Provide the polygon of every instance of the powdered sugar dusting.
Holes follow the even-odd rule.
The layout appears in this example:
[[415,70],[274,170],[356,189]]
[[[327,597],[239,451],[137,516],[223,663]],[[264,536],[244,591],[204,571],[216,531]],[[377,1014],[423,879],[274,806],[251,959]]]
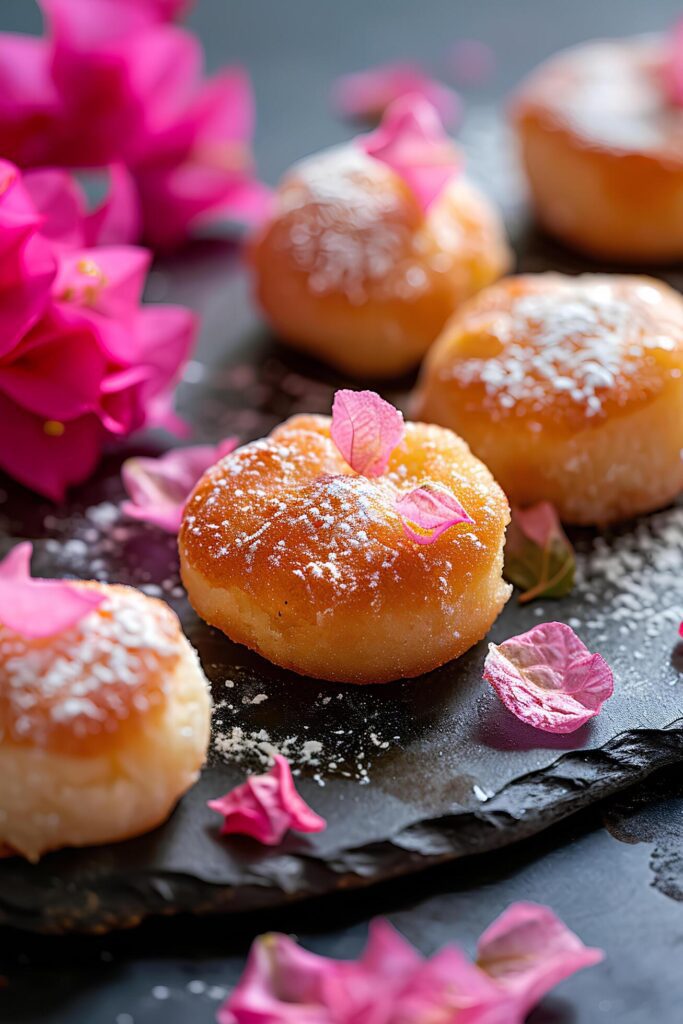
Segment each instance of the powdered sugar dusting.
[[[681,318],[665,327],[654,320],[649,311],[663,302],[663,296],[656,287],[631,281],[632,293],[626,297],[622,283],[612,284],[608,278],[587,275],[577,278],[547,277],[529,281],[529,286],[517,292],[501,290],[500,305],[492,299],[486,311],[490,317],[479,325],[484,339],[492,338],[487,355],[459,358],[442,372],[462,385],[483,384],[485,407],[495,418],[532,411],[539,413],[564,401],[582,409],[589,418],[604,414],[606,399],[621,405],[639,388],[641,379],[653,366],[651,358],[655,351],[670,352],[682,343]],[[680,374],[672,367],[671,376]]]
[[0,729],[17,742],[28,741],[37,746],[54,745],[61,748],[72,739],[82,740],[116,730],[118,722],[145,711],[159,699],[165,685],[165,675],[178,656],[178,626],[172,614],[163,604],[150,605],[138,592],[111,589],[98,610],[87,615],[77,625],[49,640],[29,640],[0,626],[0,662],[4,684],[0,701]]

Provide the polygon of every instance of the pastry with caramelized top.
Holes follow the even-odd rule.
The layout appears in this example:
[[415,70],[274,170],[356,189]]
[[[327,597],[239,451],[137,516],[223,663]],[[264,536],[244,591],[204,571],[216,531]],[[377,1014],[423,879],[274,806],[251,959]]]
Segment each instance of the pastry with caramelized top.
[[500,216],[490,202],[461,175],[461,156],[443,133],[437,114],[427,101],[411,98],[395,102],[378,131],[295,164],[278,187],[273,214],[250,246],[257,301],[281,339],[355,377],[388,377],[415,368],[453,311],[467,298],[496,279],[509,267],[510,257]]
[[384,682],[425,673],[463,653],[484,636],[509,596],[510,587],[501,580],[504,536],[509,517],[508,501],[486,468],[450,430],[418,423],[404,424],[399,412],[371,392],[337,392],[332,416],[295,415],[265,438],[234,451],[205,474],[187,504],[179,539],[182,578],[193,606],[205,620],[278,665],[320,679],[357,683]]
[[598,258],[640,263],[679,260],[683,257],[683,28],[667,36],[648,36],[583,43],[551,57],[523,83],[513,101],[511,111],[537,214],[544,227],[567,244]]
[[[181,794],[195,782],[208,747],[211,703],[207,684],[195,653],[181,631],[177,617],[166,604],[129,587],[96,583],[7,579],[7,564],[30,557],[30,545],[19,545],[4,562],[0,590],[0,847],[36,861],[48,849],[104,843],[128,838],[154,828],[166,819]],[[76,607],[58,622],[59,604]]]
[[552,502],[565,522],[581,524],[603,524],[651,511],[669,504],[683,488],[683,299],[667,285],[647,277],[543,274],[508,278],[478,295],[450,321],[425,362],[414,403],[414,413],[425,420],[447,426],[461,434],[490,469],[515,506],[546,500]]

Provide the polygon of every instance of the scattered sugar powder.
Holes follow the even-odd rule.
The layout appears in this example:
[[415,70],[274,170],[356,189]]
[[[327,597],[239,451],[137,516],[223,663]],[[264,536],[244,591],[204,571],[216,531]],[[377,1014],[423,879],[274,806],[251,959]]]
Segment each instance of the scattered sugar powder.
[[[665,684],[677,684],[680,679],[679,671],[671,662],[671,652],[678,639],[677,628],[683,616],[683,505],[650,516],[623,530],[577,543],[577,579],[572,601],[572,615],[565,620],[578,631],[589,648],[599,650],[602,644],[610,643],[609,660],[618,678],[620,689],[639,686],[642,682],[642,662],[646,661],[649,675]],[[556,613],[548,607],[546,617],[555,617]],[[622,639],[614,645],[615,629]]]

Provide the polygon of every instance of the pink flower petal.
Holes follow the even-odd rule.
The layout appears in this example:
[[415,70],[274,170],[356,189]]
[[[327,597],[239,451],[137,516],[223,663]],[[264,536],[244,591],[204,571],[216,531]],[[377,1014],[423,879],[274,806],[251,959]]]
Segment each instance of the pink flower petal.
[[152,255],[146,249],[129,246],[101,246],[89,249],[77,249],[62,256],[53,290],[58,301],[91,308],[105,316],[115,319],[125,320],[137,313]]
[[333,962],[304,950],[286,935],[269,934],[256,939],[252,946],[243,976],[217,1014],[218,1024],[335,1024],[324,1004],[323,988]]
[[459,97],[453,90],[430,77],[419,65],[409,62],[397,62],[383,65],[343,76],[334,83],[332,96],[334,108],[343,116],[351,119],[378,120],[391,103],[407,95],[418,96],[428,101],[437,111],[443,122],[450,125],[456,124],[461,115],[462,105]]
[[264,775],[253,776],[221,798],[209,801],[207,806],[225,816],[221,834],[243,834],[251,836],[266,845],[279,845],[288,829],[309,833],[323,831],[326,827],[325,820],[313,812],[296,791],[288,761],[282,755],[275,755],[273,767]]
[[31,542],[17,544],[0,563],[0,623],[15,632],[30,638],[42,638],[51,636],[69,629],[103,602],[105,595],[78,587],[61,580],[33,579],[30,574]]
[[12,445],[0,444],[0,468],[21,483],[53,501],[61,502],[68,487],[82,482],[93,472],[100,457],[105,433],[96,414],[88,414],[65,423],[33,414],[15,403],[0,392],[0,421],[7,436],[12,438]]
[[0,132],[3,154],[21,166],[34,166],[50,162],[55,129],[61,112],[61,101],[51,75],[52,50],[47,40],[9,33],[0,33]]
[[422,210],[426,212],[443,190],[462,170],[462,159],[458,150],[445,133],[436,110],[429,102],[419,97],[408,96],[394,102],[387,110],[380,125],[374,132],[359,139],[360,145],[368,155],[387,164],[404,180],[413,193]]
[[599,654],[592,655],[570,627],[560,622],[541,623],[522,635],[511,638],[500,645],[490,644],[484,667],[484,678],[493,685],[506,707],[522,721],[536,728],[555,733],[571,733],[598,714],[604,702],[612,695],[614,686],[612,671]]
[[133,177],[127,168],[119,163],[109,167],[109,189],[100,205],[87,215],[84,222],[84,245],[89,246],[111,246],[132,244],[139,240],[142,228],[142,216],[139,197]]
[[217,446],[201,445],[172,450],[157,458],[137,457],[126,460],[122,468],[122,480],[130,499],[122,504],[122,511],[132,518],[153,524],[171,533],[177,533],[181,524],[184,507],[194,487],[206,470],[237,447],[236,439],[230,438],[220,442]]
[[665,59],[663,65],[663,78],[664,86],[671,102],[677,105],[683,105],[683,18],[680,18],[671,29],[665,44]]
[[519,603],[526,603],[539,597],[561,597],[571,592],[574,584],[575,568],[575,558],[573,549],[563,530],[554,506],[548,502],[541,502],[526,508],[512,507],[512,519],[506,535],[504,577],[521,589]]
[[340,453],[355,472],[368,477],[377,477],[386,472],[392,452],[402,441],[405,429],[402,413],[372,391],[338,390],[335,395],[332,410],[331,436]]
[[[427,483],[396,500],[395,508],[402,521],[403,530],[411,540],[423,545],[432,543],[447,530],[458,523],[465,522],[472,523],[473,519],[468,514],[455,496],[444,488]],[[418,527],[420,531],[430,531],[427,533],[415,531],[414,526]]]
[[596,964],[605,957],[601,950],[588,947],[547,907],[532,903],[521,902],[511,905],[482,935],[477,946],[477,963],[484,972],[515,997],[522,1019],[554,986],[580,969]]

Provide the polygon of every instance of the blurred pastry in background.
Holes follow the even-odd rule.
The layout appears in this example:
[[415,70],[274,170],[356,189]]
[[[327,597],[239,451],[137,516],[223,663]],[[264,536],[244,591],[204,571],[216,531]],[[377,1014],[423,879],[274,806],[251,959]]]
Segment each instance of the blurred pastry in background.
[[515,95],[511,111],[536,212],[541,225],[563,242],[591,256],[615,261],[650,262],[678,260],[683,257],[683,33],[680,28],[670,34],[584,43],[553,56],[530,75]]
[[423,98],[407,97],[392,103],[377,131],[301,161],[290,170],[277,189],[273,214],[250,246],[257,300],[276,333],[288,343],[355,377],[392,377],[415,368],[447,319],[463,301],[508,270],[510,255],[499,211],[463,175],[460,153],[444,132],[436,110]]
[[425,360],[413,407],[414,416],[452,428],[463,437],[500,483],[512,504],[525,505],[545,500],[553,503],[563,521],[581,524],[602,524],[651,511],[672,502],[683,487],[683,299],[667,285],[648,277],[588,275],[572,277],[549,273],[508,278],[483,291],[453,317]]

